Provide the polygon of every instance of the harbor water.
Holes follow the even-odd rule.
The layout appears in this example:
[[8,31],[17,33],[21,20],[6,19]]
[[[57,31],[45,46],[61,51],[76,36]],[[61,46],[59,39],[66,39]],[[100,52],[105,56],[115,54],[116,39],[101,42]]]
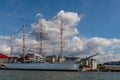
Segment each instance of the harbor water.
[[59,71],[61,72],[57,71],[28,71],[20,70],[22,71],[18,70],[0,70],[0,80],[120,80],[120,72],[71,72]]

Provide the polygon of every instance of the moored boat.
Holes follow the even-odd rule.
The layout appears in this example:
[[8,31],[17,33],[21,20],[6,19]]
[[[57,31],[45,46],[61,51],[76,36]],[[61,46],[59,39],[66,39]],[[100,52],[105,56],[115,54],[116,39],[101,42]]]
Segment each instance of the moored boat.
[[47,71],[45,70],[52,71],[78,71],[79,69],[79,68],[78,64],[76,64],[73,62],[65,62],[59,63],[61,62],[58,62],[54,63],[50,64],[52,63],[7,63],[1,64],[1,69],[5,69],[9,70],[7,69],[14,70],[44,70]]
[[[25,44],[25,40],[24,27],[23,25],[22,28],[19,30],[23,30],[22,33],[23,31],[23,38],[22,36],[23,40],[23,50],[21,58],[23,60],[13,63],[15,62],[11,63],[11,62],[6,63],[2,63],[0,67],[1,69],[5,69],[20,70],[50,70],[65,71],[75,71],[79,70],[79,64],[78,64],[74,62],[69,61],[65,61],[63,54],[63,49],[64,51],[63,46],[63,35],[62,37],[63,33],[62,18],[61,16],[61,28],[60,33],[61,31],[60,35],[61,33],[60,39],[61,37],[61,41],[60,45],[61,43],[60,49],[60,53],[61,51],[59,58],[57,62],[52,63],[44,62],[45,61],[47,60],[44,60],[44,55],[43,58],[43,62],[28,62],[30,63],[26,62],[25,55],[26,51],[25,53],[25,46],[26,48]],[[42,51],[43,53],[43,51],[42,44],[43,46],[42,41],[43,36],[42,33],[43,35],[42,29],[42,25],[41,23],[40,34],[40,55],[43,55]],[[12,53],[13,51],[11,51],[11,55]],[[12,45],[11,47],[13,47]],[[10,49],[12,50],[12,48]]]

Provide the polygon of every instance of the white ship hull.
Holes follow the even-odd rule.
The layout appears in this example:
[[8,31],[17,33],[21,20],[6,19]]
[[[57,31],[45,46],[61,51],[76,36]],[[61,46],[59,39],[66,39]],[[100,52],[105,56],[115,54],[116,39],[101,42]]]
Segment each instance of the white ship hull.
[[51,63],[53,64],[47,63],[5,63],[1,65],[1,68],[4,69],[20,70],[50,70],[63,71],[75,71],[79,70],[79,65],[75,63],[71,62],[65,62],[61,63],[57,62],[55,63]]

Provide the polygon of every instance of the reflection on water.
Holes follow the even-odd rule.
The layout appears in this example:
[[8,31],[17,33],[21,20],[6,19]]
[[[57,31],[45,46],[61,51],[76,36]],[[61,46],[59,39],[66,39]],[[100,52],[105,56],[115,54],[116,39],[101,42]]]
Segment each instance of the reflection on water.
[[49,71],[21,71],[13,70],[15,71],[11,70],[0,70],[0,80],[119,80],[120,78],[120,73],[118,72],[65,72]]

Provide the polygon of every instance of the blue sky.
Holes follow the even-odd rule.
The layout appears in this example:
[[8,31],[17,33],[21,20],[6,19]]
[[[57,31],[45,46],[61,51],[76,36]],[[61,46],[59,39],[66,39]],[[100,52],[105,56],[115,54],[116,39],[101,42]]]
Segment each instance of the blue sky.
[[112,38],[120,38],[120,8],[120,0],[0,0],[0,35],[8,35],[14,31],[15,31],[23,24],[24,24],[28,27],[30,27],[31,24],[38,20],[38,17],[36,17],[37,12],[38,13],[42,13],[46,19],[50,19],[54,16],[61,10],[67,11],[70,12],[75,12],[79,14],[79,15],[83,15],[83,17],[81,21],[78,26],[77,26],[80,32],[80,36],[87,37],[87,38],[94,37]]
[[[4,39],[8,39],[7,37],[12,33],[17,31],[24,23],[27,28],[27,32],[31,31],[31,30],[35,31],[37,29],[31,28],[31,24],[32,24],[39,20],[40,16],[36,16],[36,14],[41,13],[45,19],[44,21],[48,26],[45,27],[48,27],[50,25],[46,22],[49,22],[55,16],[62,13],[63,14],[68,18],[72,19],[73,23],[75,23],[80,20],[78,18],[82,18],[80,22],[77,26],[77,28],[79,32],[79,34],[77,34],[77,30],[72,34],[72,31],[66,34],[67,35],[71,35],[75,34],[75,36],[72,36],[71,40],[69,40],[69,45],[67,45],[66,49],[68,49],[68,53],[84,55],[89,55],[96,52],[101,54],[97,57],[100,61],[101,60],[106,57],[112,57],[108,59],[111,60],[119,60],[120,58],[120,10],[120,0],[0,0],[0,45],[2,42],[5,46],[1,45],[0,47],[0,51],[1,53],[1,49],[4,53],[9,53],[10,51],[10,47],[4,40]],[[28,41],[25,41],[30,44],[37,43],[37,41],[28,39]],[[49,30],[55,32],[51,35],[55,35],[54,37],[56,38],[56,36],[54,26]],[[17,43],[21,44],[20,40],[18,39],[17,38],[15,43]],[[76,19],[77,20],[73,20],[74,19]],[[33,47],[37,48],[34,46],[33,46]],[[16,51],[18,51],[17,48]],[[107,58],[106,61],[108,61]],[[77,13],[78,15],[75,14]],[[89,48],[91,47],[92,49]]]

